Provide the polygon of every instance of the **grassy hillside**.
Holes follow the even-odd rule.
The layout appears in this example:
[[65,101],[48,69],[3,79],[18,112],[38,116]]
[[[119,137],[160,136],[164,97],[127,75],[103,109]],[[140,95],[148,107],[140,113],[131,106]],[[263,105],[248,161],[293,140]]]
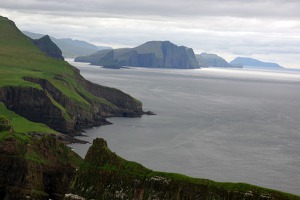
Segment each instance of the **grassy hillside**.
[[[47,56],[37,48],[29,38],[20,32],[13,22],[4,17],[0,17],[0,96],[0,100],[5,104],[8,109],[12,109],[17,113],[31,120],[45,123],[59,131],[71,132],[82,127],[102,124],[105,117],[116,116],[121,116],[138,115],[142,113],[142,107],[141,103],[128,95],[115,89],[95,85],[87,81],[80,75],[78,70],[64,61],[51,58]],[[61,121],[61,125],[56,126],[54,121]],[[54,120],[47,120],[47,116],[57,118]],[[47,110],[43,109],[45,107],[51,107]],[[30,98],[30,93],[35,100]],[[38,104],[37,98],[42,103]],[[109,96],[110,92],[115,96]],[[29,99],[22,100],[26,97]],[[21,96],[18,99],[17,95]]]
[[211,199],[220,200],[231,199],[238,200],[242,199],[249,200],[261,200],[265,199],[280,200],[300,200],[299,196],[289,194],[244,183],[227,183],[217,182],[205,179],[194,178],[179,174],[153,171],[137,163],[128,161],[122,158],[110,151],[105,140],[97,138],[89,149],[84,162],[76,173],[70,185],[70,193],[78,195],[88,199],[178,199]]

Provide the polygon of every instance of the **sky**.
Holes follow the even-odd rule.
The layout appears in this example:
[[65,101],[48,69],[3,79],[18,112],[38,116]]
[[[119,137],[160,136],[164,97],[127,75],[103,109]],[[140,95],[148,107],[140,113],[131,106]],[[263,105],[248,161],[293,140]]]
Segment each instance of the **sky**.
[[13,0],[0,0],[0,15],[7,17],[15,22],[19,29],[43,34],[47,34],[57,38],[69,38],[83,40],[101,46],[110,46],[114,48],[127,47],[134,47],[151,40],[168,40],[178,45],[193,48],[195,53],[215,53],[229,61],[233,60],[236,56],[250,57],[266,61],[276,62],[285,67],[294,68],[300,68],[300,0],[294,0]]

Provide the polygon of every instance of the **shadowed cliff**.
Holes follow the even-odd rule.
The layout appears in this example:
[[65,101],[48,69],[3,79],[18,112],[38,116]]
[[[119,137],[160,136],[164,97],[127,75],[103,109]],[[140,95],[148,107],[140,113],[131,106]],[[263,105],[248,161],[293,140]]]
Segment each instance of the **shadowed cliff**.
[[274,200],[293,199],[300,199],[300,197],[264,188],[242,183],[222,183],[204,179],[199,179],[193,178],[179,174],[152,171],[137,163],[128,161],[118,156],[109,149],[105,140],[97,138],[93,141],[93,145],[89,149],[85,158],[84,163],[75,174],[73,179],[70,184],[69,191],[65,199],[75,199],[80,197],[87,199],[134,199],[138,200],[149,199],[180,199],[200,200],[209,199],[221,200],[228,199],[238,200],[242,199],[249,200],[265,200],[270,199]]
[[80,56],[75,59],[76,62],[87,62],[93,65],[106,66],[133,66],[137,67],[158,68],[172,68],[189,69],[200,68],[192,49],[182,46],[178,46],[168,41],[149,41],[137,47],[133,48],[128,48],[109,50],[103,50],[91,55],[87,56]]

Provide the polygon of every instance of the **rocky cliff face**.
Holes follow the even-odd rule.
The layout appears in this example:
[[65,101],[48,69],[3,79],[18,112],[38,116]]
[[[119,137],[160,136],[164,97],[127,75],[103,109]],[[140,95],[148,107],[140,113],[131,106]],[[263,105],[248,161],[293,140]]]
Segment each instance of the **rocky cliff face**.
[[37,133],[32,136],[12,132],[5,138],[0,141],[0,199],[9,200],[17,200],[34,199],[38,200],[53,199],[77,200],[92,199],[103,199],[107,200],[122,199],[132,199],[136,200],[151,199],[163,200],[167,199],[212,200],[238,200],[242,199],[249,200],[298,200],[300,197],[276,191],[245,184],[237,183],[220,183],[204,179],[197,179],[178,174],[156,172],[146,168],[137,163],[124,160],[114,153],[110,151],[105,140],[101,139],[95,139],[86,156],[85,160],[83,160],[62,143],[57,140],[54,135],[40,136]]
[[231,199],[238,200],[243,199],[247,200],[266,199],[288,199],[299,198],[295,196],[289,196],[283,193],[258,187],[245,184],[219,183],[208,180],[191,178],[183,175],[167,173],[157,172],[148,169],[137,163],[126,161],[110,151],[106,142],[102,139],[95,139],[85,158],[85,163],[76,173],[70,185],[68,194],[65,197],[65,199],[74,199],[78,198],[87,199],[132,199],[136,200],[151,199],[187,199],[194,200],[213,199],[218,200]]
[[197,60],[199,63],[200,67],[219,67],[232,68],[233,66],[229,64],[226,60],[219,56],[215,54],[213,54],[201,53],[196,55]]
[[18,141],[13,135],[16,133],[11,133],[11,136],[0,142],[0,199],[8,200],[37,199],[62,199],[75,172],[81,161],[81,158],[74,153],[67,147],[63,144],[59,142],[52,136],[47,136],[41,139],[32,138],[26,142],[22,141]]
[[61,60],[64,60],[64,57],[62,55],[62,51],[58,48],[56,44],[52,42],[52,41],[48,35],[46,35],[38,39],[33,40],[33,43],[43,52],[48,56],[54,58]]
[[107,65],[130,66],[142,67],[157,68],[173,68],[190,69],[199,68],[199,65],[195,57],[193,50],[189,48],[182,46],[178,46],[168,41],[151,41],[134,48],[121,49],[109,50],[111,51],[104,50],[89,56],[82,56],[75,59],[76,62],[88,62],[94,65],[98,65],[103,66]]
[[0,101],[4,103],[7,108],[32,121],[43,123],[60,132],[71,134],[83,128],[106,124],[109,123],[104,119],[107,117],[117,116],[124,117],[136,117],[143,114],[141,103],[130,96],[116,89],[100,86],[85,80],[78,73],[78,79],[77,79],[88,92],[99,99],[91,99],[87,94],[79,93],[88,103],[87,105],[81,104],[78,103],[67,96],[48,81],[44,79],[28,78],[30,77],[23,78],[26,80],[40,85],[42,89],[27,87],[4,87],[0,88]]

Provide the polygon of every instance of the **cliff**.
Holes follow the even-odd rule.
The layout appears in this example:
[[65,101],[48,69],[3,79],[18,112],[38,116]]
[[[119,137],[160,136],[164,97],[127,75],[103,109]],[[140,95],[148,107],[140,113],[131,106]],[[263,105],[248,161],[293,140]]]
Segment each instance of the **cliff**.
[[[78,56],[84,55],[88,55],[104,49],[112,49],[111,47],[103,46],[96,46],[87,42],[79,40],[74,40],[70,38],[55,38],[50,36],[50,38],[59,48],[62,52],[63,57],[68,58],[74,58]],[[34,40],[39,39],[45,36],[45,35],[26,31],[22,31],[23,33]]]
[[35,42],[39,48],[34,45],[31,39],[22,34],[15,25],[14,23],[6,18],[0,17],[0,68],[1,72],[0,77],[0,101],[4,104],[6,108],[34,122],[39,122],[47,125],[51,128],[57,131],[70,134],[74,134],[84,128],[108,123],[104,118],[116,116],[135,117],[143,114],[141,102],[126,94],[119,90],[94,84],[84,79],[80,74],[78,69],[61,60],[55,59],[40,51],[40,48],[47,52],[55,52],[53,44],[47,36]]
[[230,68],[235,66],[230,65],[226,60],[219,56],[215,54],[213,54],[201,53],[196,55],[197,60],[199,63],[200,67],[219,67]]
[[64,57],[62,55],[62,51],[58,48],[56,44],[52,42],[52,41],[48,35],[46,35],[39,39],[33,40],[33,43],[43,52],[48,56],[54,58],[61,60],[64,60]]
[[153,171],[144,167],[138,163],[127,161],[121,158],[114,153],[110,151],[105,140],[101,139],[95,139],[86,156],[83,164],[75,174],[70,184],[68,194],[65,195],[65,199],[74,199],[78,198],[87,199],[133,199],[137,200],[150,199],[195,199],[208,200],[213,199],[218,200],[231,199],[235,200],[243,199],[247,200],[266,199],[280,200],[287,199],[299,199],[300,197],[283,193],[276,191],[242,183],[220,183],[204,179],[197,179],[178,174],[159,172]]
[[199,68],[199,65],[195,57],[193,50],[189,48],[182,46],[178,46],[168,41],[151,41],[143,44],[139,46],[134,48],[130,48],[109,50],[104,50],[88,56],[82,56],[75,58],[75,62],[87,62],[93,65],[106,66],[106,65],[113,66],[134,66],[138,67],[159,68],[171,68],[190,69]]
[[65,193],[71,180],[74,175],[76,170],[82,162],[82,159],[63,144],[55,139],[54,135],[40,138],[32,137],[18,133],[10,133],[5,139],[1,138],[0,147],[0,199],[11,200],[34,199],[63,199]]

